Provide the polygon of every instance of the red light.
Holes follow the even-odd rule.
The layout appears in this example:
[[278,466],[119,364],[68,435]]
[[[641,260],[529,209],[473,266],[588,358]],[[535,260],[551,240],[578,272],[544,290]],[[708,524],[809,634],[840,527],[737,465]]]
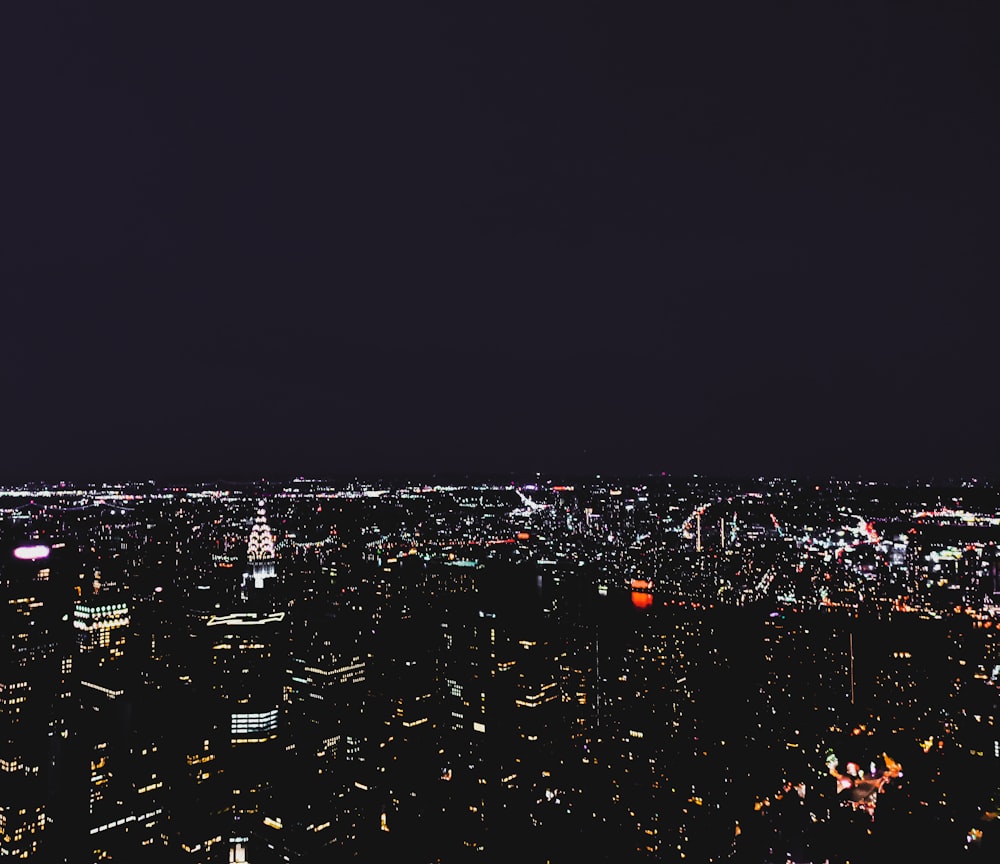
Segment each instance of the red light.
[[633,591],[631,595],[632,604],[637,608],[646,608],[651,606],[653,602],[652,594],[639,591]]

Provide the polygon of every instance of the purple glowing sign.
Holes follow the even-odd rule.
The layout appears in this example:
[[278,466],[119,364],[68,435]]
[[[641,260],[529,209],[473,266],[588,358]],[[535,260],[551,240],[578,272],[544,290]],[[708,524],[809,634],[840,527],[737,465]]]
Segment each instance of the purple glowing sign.
[[29,546],[21,546],[14,549],[14,557],[20,560],[33,561],[43,559],[48,557],[50,553],[50,547],[43,545],[31,545]]

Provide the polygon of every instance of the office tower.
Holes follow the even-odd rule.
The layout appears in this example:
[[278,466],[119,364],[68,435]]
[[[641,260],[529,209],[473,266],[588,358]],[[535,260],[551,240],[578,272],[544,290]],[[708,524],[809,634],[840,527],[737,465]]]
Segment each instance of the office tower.
[[276,565],[274,539],[270,528],[266,520],[266,513],[263,502],[260,503],[250,535],[247,548],[247,570],[244,574],[242,587],[245,599],[252,591],[272,590],[268,584],[276,581]]
[[37,544],[6,548],[0,563],[0,857],[41,860],[47,857],[52,831],[52,808],[49,801],[55,783],[50,735],[55,729],[55,712],[61,687],[60,649],[57,633],[59,608],[50,577],[49,547]]
[[76,633],[79,656],[84,657],[92,664],[99,666],[122,659],[130,621],[129,607],[124,597],[119,594],[99,591],[92,596],[76,602],[73,612],[73,626]]
[[346,610],[334,610],[319,602],[297,604],[292,617],[290,645],[285,667],[284,702],[288,738],[273,795],[271,809],[257,825],[257,833],[250,841],[250,859],[261,864],[291,860],[307,860],[327,854],[349,857],[357,853],[360,838],[378,829],[373,787],[371,755],[368,751],[367,682],[368,658],[360,632],[364,622]]
[[253,824],[264,816],[271,801],[271,785],[280,755],[278,740],[281,720],[283,655],[285,650],[285,613],[262,615],[251,613],[235,613],[210,618],[206,625],[210,665],[208,672],[209,705],[205,706],[214,724],[205,732],[212,751],[218,753],[231,797],[229,840],[232,849],[248,843]]
[[168,841],[169,797],[163,741],[166,730],[163,720],[166,707],[153,693],[138,699],[135,683],[102,670],[98,681],[80,678],[78,692],[78,712],[65,756],[66,781],[63,793],[71,804],[71,811],[66,813],[67,833],[66,855],[86,849],[92,861],[160,860]]
[[[187,864],[225,864],[231,857],[232,790],[228,786],[224,760],[229,744],[200,724],[186,724],[171,735],[171,755],[169,845],[173,860]],[[205,711],[205,704],[192,692],[176,699],[175,710],[196,713]]]
[[[233,605],[225,586],[206,586],[195,613],[193,649],[188,651],[187,685],[180,697],[195,711],[192,723],[173,750],[176,784],[191,797],[180,804],[171,825],[172,843],[181,859],[196,864],[244,860],[258,824],[269,814],[284,744],[283,683],[288,637],[286,611],[275,611],[278,579],[273,537],[260,505],[246,545],[246,570],[236,582],[239,600]],[[226,555],[224,573],[235,563]]]

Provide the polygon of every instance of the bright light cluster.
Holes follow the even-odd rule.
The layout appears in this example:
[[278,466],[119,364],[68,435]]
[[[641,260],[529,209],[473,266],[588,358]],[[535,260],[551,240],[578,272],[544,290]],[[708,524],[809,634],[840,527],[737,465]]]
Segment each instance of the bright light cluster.
[[266,520],[266,514],[262,505],[257,513],[255,523],[252,529],[248,545],[248,562],[268,561],[275,557],[273,536]]

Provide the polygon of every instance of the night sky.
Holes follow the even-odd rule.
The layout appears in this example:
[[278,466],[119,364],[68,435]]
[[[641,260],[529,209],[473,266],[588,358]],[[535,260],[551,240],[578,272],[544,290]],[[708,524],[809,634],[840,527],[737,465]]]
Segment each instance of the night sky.
[[997,289],[1000,188],[1000,8],[993,2],[508,2],[407,2],[31,4],[5,22],[2,375],[0,479],[318,476],[375,472],[590,472],[911,476],[1000,475]]

